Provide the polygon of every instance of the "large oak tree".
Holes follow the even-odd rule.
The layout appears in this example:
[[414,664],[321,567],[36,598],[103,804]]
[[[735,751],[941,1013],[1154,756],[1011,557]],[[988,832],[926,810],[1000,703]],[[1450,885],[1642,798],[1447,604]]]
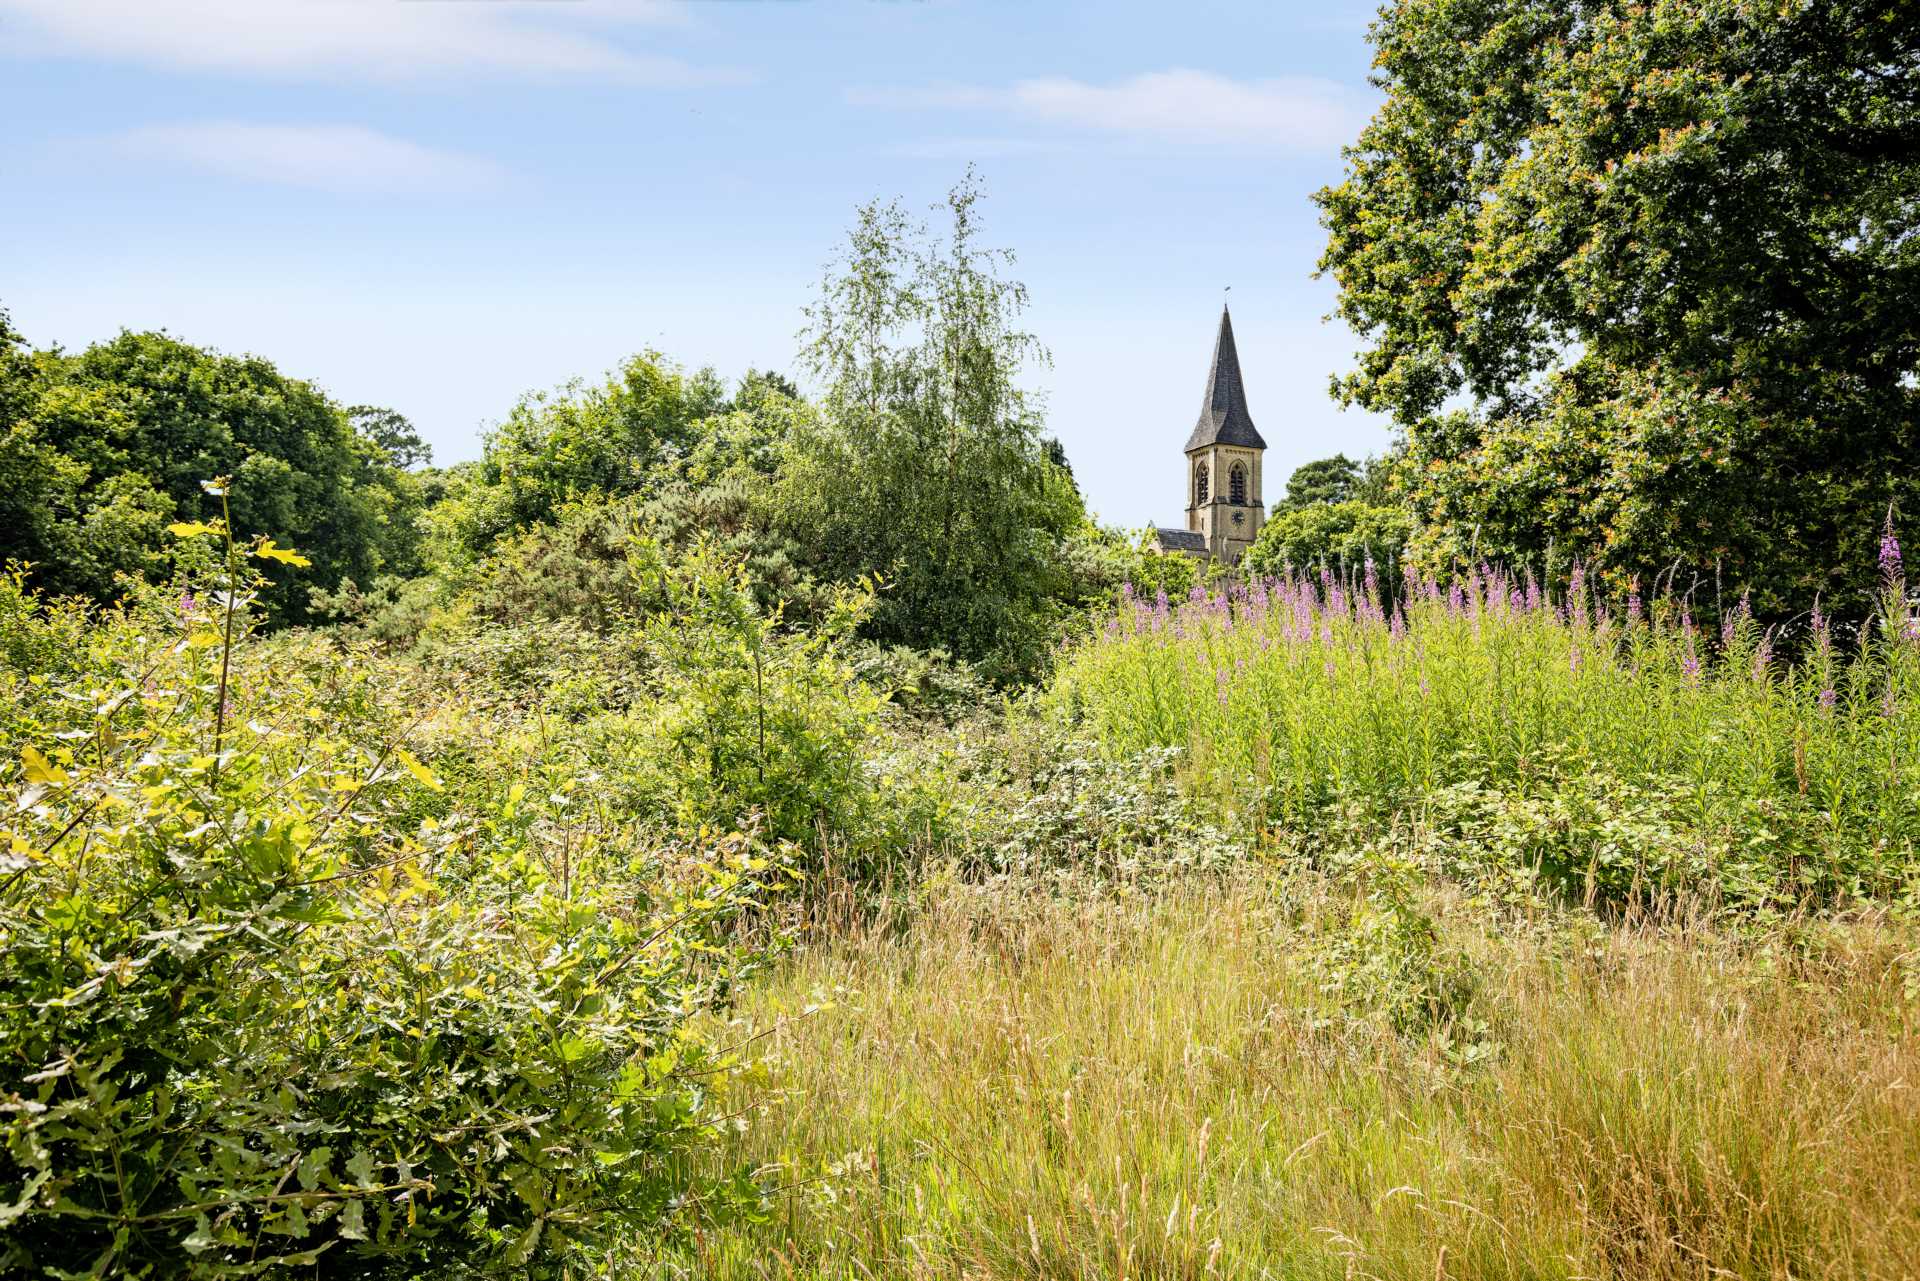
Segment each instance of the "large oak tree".
[[1377,83],[1387,98],[1348,153],[1345,180],[1317,195],[1331,237],[1322,265],[1340,284],[1339,314],[1366,340],[1356,368],[1334,384],[1340,399],[1392,414],[1406,436],[1405,486],[1420,527],[1416,551],[1428,559],[1589,557],[1617,583],[1671,569],[1683,590],[1694,581],[1752,588],[1757,606],[1772,613],[1805,607],[1816,592],[1859,598],[1872,580],[1874,539],[1890,504],[1920,514],[1920,233],[1920,12],[1901,0],[1661,0],[1398,0],[1373,25]]

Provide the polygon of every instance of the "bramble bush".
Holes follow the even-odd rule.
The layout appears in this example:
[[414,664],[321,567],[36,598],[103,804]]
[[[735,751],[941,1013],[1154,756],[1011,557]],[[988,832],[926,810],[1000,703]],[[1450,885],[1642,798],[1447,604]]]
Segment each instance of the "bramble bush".
[[[695,1174],[692,1158],[725,1127],[732,1057],[693,1030],[761,955],[739,925],[785,881],[782,858],[747,827],[675,830],[659,816],[606,803],[582,758],[400,671],[365,649],[343,649],[315,636],[253,637],[260,580],[248,558],[300,559],[268,540],[236,545],[222,523],[178,525],[175,533],[222,547],[186,579],[87,620],[83,651],[40,673],[51,640],[73,638],[69,615],[0,593],[9,703],[6,749],[20,763],[0,857],[0,1271],[10,1276],[232,1277],[297,1265],[316,1277],[559,1276],[693,1219],[752,1212],[758,1196],[746,1179]],[[465,764],[443,777],[426,741],[465,735]]]

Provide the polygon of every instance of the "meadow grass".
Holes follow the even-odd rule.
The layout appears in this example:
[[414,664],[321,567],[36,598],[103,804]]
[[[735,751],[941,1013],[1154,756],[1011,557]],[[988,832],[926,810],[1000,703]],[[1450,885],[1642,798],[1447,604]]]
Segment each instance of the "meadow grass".
[[1674,598],[1611,613],[1584,592],[1578,570],[1558,601],[1490,569],[1447,587],[1409,579],[1389,605],[1379,585],[1294,576],[1169,604],[1131,600],[1069,658],[1048,700],[1055,713],[1118,756],[1153,748],[1181,748],[1188,788],[1226,813],[1310,832],[1335,804],[1357,804],[1385,816],[1467,781],[1505,793],[1553,797],[1570,784],[1608,793],[1601,807],[1657,809],[1664,824],[1687,829],[1682,843],[1719,849],[1714,860],[1765,864],[1756,880],[1795,881],[1795,894],[1888,896],[1912,888],[1920,839],[1920,623],[1905,596],[1894,550],[1883,612],[1843,645],[1816,608],[1799,638],[1794,662],[1782,661],[1778,635],[1735,607],[1715,634],[1706,634]]
[[[849,910],[743,998],[736,1036],[761,1056],[735,1104],[750,1121],[725,1157],[775,1189],[763,1220],[713,1229],[655,1267],[658,1275],[730,1278],[1895,1278],[1920,1273],[1920,940],[1913,910],[1920,836],[1920,634],[1893,551],[1883,614],[1843,644],[1816,611],[1786,662],[1779,639],[1737,608],[1708,636],[1673,599],[1609,614],[1573,581],[1560,599],[1487,570],[1449,588],[1288,578],[1171,604],[1131,600],[1068,660],[1042,703],[1053,731],[1092,745],[1122,774],[1174,755],[1179,789],[1243,851],[1226,869],[1129,879],[1097,868],[920,884],[912,906],[876,916]],[[1095,789],[1087,808],[1154,830],[1148,789]]]
[[753,1116],[726,1160],[751,1164],[779,1189],[764,1222],[704,1234],[653,1275],[725,1278],[976,1278],[1913,1277],[1920,1269],[1920,1034],[1913,932],[1875,917],[1739,936],[1696,925],[1609,926],[1556,910],[1503,918],[1442,888],[1424,890],[1419,911],[1434,924],[1433,964],[1470,976],[1471,990],[1445,1017],[1406,1031],[1374,1016],[1372,896],[1322,878],[1245,870],[1226,879],[1192,878],[1152,895],[1031,893],[1014,886],[933,886],[911,921],[867,921],[799,953],[745,999],[739,1032],[762,1054],[761,1074],[737,1103]]

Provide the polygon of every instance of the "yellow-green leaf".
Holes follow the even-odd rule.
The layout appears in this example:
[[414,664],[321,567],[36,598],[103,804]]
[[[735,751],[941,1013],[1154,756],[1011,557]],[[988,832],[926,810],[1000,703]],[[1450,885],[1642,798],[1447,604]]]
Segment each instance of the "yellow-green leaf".
[[398,753],[399,760],[411,774],[424,785],[434,791],[442,790],[442,783],[432,774],[430,770],[408,751],[402,748]]
[[33,747],[28,746],[23,749],[22,756],[26,779],[31,784],[64,784],[70,779],[66,772]]
[[202,535],[219,535],[224,532],[219,526],[200,522],[176,522],[168,525],[168,532],[174,536],[184,538]]
[[311,561],[293,549],[277,547],[273,538],[265,538],[254,551],[256,556],[302,567],[311,566]]

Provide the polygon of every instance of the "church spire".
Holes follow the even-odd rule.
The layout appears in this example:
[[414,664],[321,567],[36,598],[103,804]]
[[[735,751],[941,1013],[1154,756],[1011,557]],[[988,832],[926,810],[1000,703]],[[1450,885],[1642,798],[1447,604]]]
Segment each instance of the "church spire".
[[1222,317],[1207,381],[1205,400],[1196,426],[1185,447],[1188,452],[1218,444],[1264,450],[1265,443],[1254,426],[1247,405],[1229,311],[1223,304]]

